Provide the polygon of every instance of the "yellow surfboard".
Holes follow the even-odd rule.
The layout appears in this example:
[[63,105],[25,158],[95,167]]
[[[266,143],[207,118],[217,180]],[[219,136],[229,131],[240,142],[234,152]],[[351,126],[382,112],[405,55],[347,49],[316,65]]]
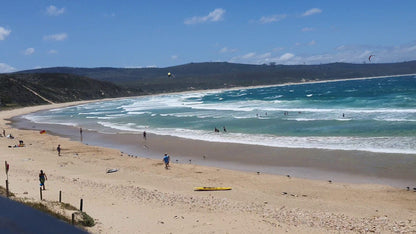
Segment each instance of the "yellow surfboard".
[[216,191],[231,190],[231,187],[196,187],[195,186],[194,191]]

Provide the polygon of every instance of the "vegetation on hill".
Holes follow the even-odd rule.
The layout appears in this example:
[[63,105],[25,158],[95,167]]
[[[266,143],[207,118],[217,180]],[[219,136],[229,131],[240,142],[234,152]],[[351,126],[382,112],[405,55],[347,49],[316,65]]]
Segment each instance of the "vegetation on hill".
[[[147,94],[167,92],[219,88],[224,88],[242,86],[280,84],[290,82],[296,82],[352,78],[416,73],[416,60],[411,62],[378,64],[359,64],[337,63],[317,65],[280,65],[270,64],[258,65],[238,64],[223,62],[194,63],[164,68],[81,68],[59,67],[22,71],[25,73],[41,72],[46,73],[63,73],[80,75],[103,81],[108,81],[127,88],[139,90]],[[168,72],[174,74],[174,78],[167,76]]]
[[0,108],[20,106],[28,106],[48,103],[48,101],[58,103],[64,102],[86,100],[117,97],[135,95],[141,93],[137,91],[130,91],[126,89],[109,82],[100,81],[76,75],[68,74],[41,73],[25,74],[15,74],[0,74]]

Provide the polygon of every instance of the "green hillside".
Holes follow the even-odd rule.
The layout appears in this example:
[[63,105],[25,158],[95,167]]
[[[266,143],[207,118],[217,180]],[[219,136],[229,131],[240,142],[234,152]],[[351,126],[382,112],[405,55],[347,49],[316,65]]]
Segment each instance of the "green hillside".
[[68,74],[40,73],[36,73],[32,74],[0,74],[0,108],[20,106],[29,106],[49,103],[47,101],[58,103],[64,102],[86,100],[117,97],[135,95],[139,94],[139,92],[127,90],[112,83],[96,80],[76,75]]
[[[222,62],[194,63],[164,68],[82,68],[60,67],[48,68],[25,71],[21,73],[64,73],[80,75],[103,81],[108,81],[127,88],[134,89],[139,89],[146,93],[154,93],[219,88],[242,86],[261,85],[278,84],[290,82],[298,82],[318,80],[326,80],[378,76],[416,73],[416,61],[409,62],[378,64],[359,64],[337,63],[317,65],[259,65],[237,64]],[[167,76],[168,72],[174,73],[175,78],[170,78]]]

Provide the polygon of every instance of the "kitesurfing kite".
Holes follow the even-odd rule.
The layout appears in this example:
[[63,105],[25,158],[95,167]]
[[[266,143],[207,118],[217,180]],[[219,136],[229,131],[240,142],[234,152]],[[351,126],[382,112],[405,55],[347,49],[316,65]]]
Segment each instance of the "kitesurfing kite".
[[176,78],[175,77],[175,75],[173,73],[169,72],[168,73],[168,77]]
[[372,57],[376,56],[374,55],[370,55],[368,58],[369,62],[371,62]]

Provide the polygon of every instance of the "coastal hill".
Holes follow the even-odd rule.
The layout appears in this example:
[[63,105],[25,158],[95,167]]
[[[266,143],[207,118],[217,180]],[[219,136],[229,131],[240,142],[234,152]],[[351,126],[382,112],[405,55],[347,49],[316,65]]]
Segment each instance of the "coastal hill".
[[[9,74],[0,74],[0,107],[15,106],[24,106],[40,104],[51,102],[63,102],[138,95],[197,90],[276,84],[353,78],[407,74],[416,74],[416,61],[398,63],[370,64],[335,63],[316,65],[281,65],[271,64],[255,65],[220,62],[193,63],[163,68],[113,68],[109,67],[93,68],[56,67],[27,70]],[[168,78],[168,73],[174,74]]]
[[[298,82],[365,77],[405,74],[411,74],[416,73],[416,61],[409,61],[411,62],[375,64],[362,64],[336,63],[316,65],[279,65],[271,64],[255,65],[220,62],[193,63],[163,68],[111,68],[109,67],[91,68],[56,67],[22,71],[21,73],[62,73],[79,75],[103,81],[111,82],[121,86],[127,87],[133,91],[142,90],[145,94],[191,90],[195,89],[230,88],[228,87],[261,85],[280,84],[290,82],[296,83]],[[169,72],[174,76],[168,77]]]
[[76,75],[68,74],[42,73],[34,73],[32,74],[0,74],[0,107],[1,108],[37,105],[49,103],[59,103],[73,101],[97,99],[104,98],[108,98],[133,95],[132,93],[126,89],[109,82],[100,81]]

